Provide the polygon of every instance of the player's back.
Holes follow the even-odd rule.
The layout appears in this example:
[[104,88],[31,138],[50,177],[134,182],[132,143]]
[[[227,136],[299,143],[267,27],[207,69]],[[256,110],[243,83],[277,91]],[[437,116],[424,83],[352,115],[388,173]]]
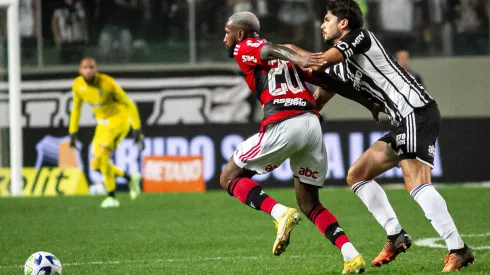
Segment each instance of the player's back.
[[121,116],[119,115],[128,116],[127,111],[124,105],[117,101],[117,97],[118,89],[122,89],[117,84],[113,78],[105,74],[97,73],[93,82],[94,83],[87,83],[81,75],[74,80],[73,88],[73,92],[81,99],[89,104],[92,108],[95,116],[98,120],[107,119],[116,115]]
[[317,113],[315,110],[315,100],[305,83],[305,76],[302,70],[298,67],[289,62],[280,60],[261,60],[260,53],[262,47],[268,43],[265,39],[259,38],[248,38],[235,45],[234,56],[238,64],[245,75],[245,79],[251,91],[263,106],[264,114],[264,118],[261,124],[263,128],[268,124],[275,123],[308,112]]

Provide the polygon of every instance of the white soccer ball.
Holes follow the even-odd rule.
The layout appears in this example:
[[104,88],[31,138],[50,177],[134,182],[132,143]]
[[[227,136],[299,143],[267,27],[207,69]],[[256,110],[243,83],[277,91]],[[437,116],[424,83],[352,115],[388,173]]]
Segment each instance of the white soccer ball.
[[62,267],[61,263],[57,257],[50,253],[41,251],[33,254],[28,258],[25,264],[24,269],[24,275],[62,275]]

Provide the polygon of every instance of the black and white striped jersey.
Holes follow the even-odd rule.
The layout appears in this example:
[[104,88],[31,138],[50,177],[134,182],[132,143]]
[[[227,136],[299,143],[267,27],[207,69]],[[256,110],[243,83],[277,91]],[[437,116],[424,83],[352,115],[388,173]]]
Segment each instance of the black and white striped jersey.
[[386,52],[382,45],[370,31],[363,29],[357,29],[350,32],[341,39],[334,47],[338,49],[344,57],[344,61],[326,69],[327,73],[335,76],[350,84],[357,90],[363,93],[369,98],[385,107],[387,113],[393,123],[399,122],[417,108],[421,108],[434,101],[421,84],[418,83],[413,76],[400,66],[392,56]]

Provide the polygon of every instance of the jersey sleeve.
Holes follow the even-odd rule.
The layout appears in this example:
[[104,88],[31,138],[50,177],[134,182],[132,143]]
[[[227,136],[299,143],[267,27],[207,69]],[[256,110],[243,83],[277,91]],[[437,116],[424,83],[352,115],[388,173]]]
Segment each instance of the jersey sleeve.
[[235,46],[234,57],[240,67],[244,68],[245,67],[254,67],[258,65],[262,65],[263,61],[260,58],[260,54],[262,47],[268,42],[264,40],[248,40]]
[[70,116],[69,129],[69,133],[72,134],[77,132],[79,128],[79,122],[81,114],[81,109],[83,101],[82,100],[78,93],[78,89],[79,85],[78,86],[77,81],[74,81],[72,88],[73,98],[73,103],[71,112]]
[[348,59],[350,57],[355,54],[361,54],[367,52],[371,47],[371,39],[368,31],[364,29],[357,29],[350,32],[341,39],[334,47],[338,49],[343,55],[344,59]]
[[131,124],[132,128],[136,130],[141,128],[141,123],[139,113],[136,104],[127,96],[125,92],[117,83],[114,79],[110,78],[110,81],[113,88],[114,93],[114,97],[116,101],[124,105],[127,109],[129,116],[131,120]]

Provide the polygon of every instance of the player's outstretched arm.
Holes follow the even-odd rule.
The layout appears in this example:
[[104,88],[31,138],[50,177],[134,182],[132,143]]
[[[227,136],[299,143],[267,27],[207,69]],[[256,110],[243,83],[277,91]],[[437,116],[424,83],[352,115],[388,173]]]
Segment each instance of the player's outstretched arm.
[[308,54],[304,56],[298,53],[294,50],[288,47],[276,44],[269,43],[263,46],[260,52],[260,60],[271,60],[278,59],[292,62],[300,66],[305,68],[311,66],[322,66],[323,64],[320,59],[320,55]]
[[295,45],[291,44],[282,44],[280,45],[288,48],[303,56],[308,56],[306,55],[312,54],[312,53]]
[[312,64],[307,67],[311,67],[314,71],[323,71],[327,68],[344,61],[344,57],[340,51],[336,48],[330,48],[330,49],[320,54],[312,54],[310,55],[315,55],[314,57],[320,61],[321,65],[316,65]]
[[361,94],[357,91],[351,86],[341,81],[322,71],[321,72],[315,71],[310,75],[306,75],[306,81],[311,83],[320,87],[320,89],[316,91],[314,95],[316,100],[317,105],[316,109],[321,110],[326,103],[335,95],[333,94],[338,94],[341,96],[354,101],[360,104],[369,110],[372,114],[374,119],[379,123],[379,113],[383,112],[383,108],[377,104]]

